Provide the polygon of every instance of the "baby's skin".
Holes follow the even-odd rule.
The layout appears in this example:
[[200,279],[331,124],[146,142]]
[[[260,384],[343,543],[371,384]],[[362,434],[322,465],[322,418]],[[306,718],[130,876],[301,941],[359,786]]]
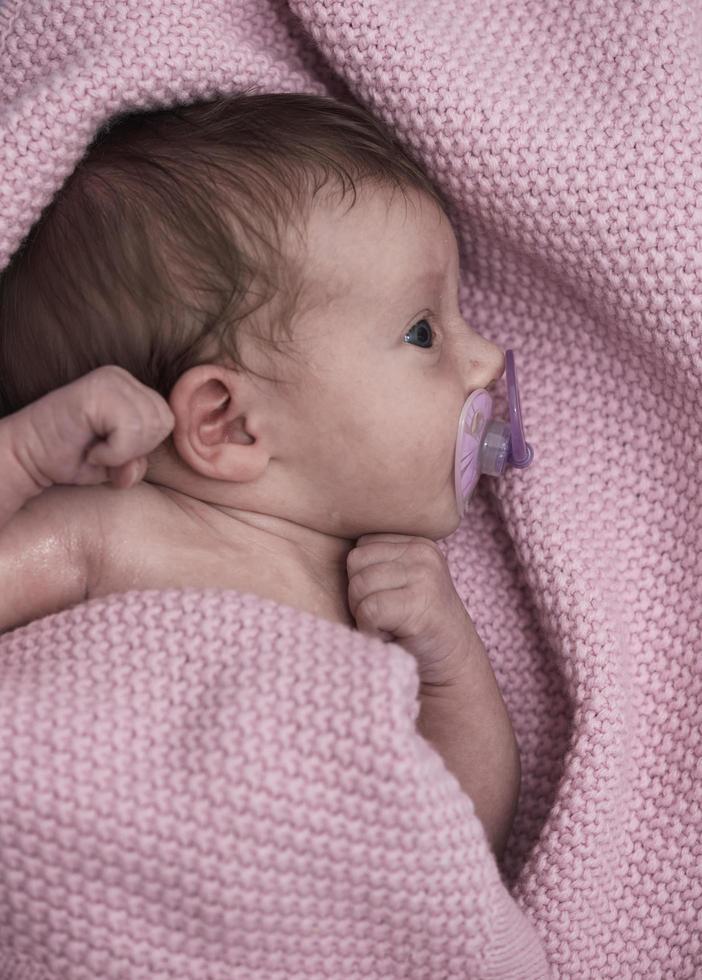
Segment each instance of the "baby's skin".
[[[468,327],[458,310],[458,248],[449,220],[419,191],[403,195],[363,188],[351,210],[324,198],[312,209],[305,242],[306,286],[294,324],[295,358],[272,354],[248,333],[239,334],[247,362],[266,377],[249,375],[222,361],[198,365],[181,375],[167,401],[118,366],[103,366],[0,421],[0,632],[88,598],[131,589],[216,586],[257,593],[403,646],[416,659],[420,683],[419,732],[435,746],[473,802],[495,854],[502,855],[514,817],[520,782],[519,753],[509,717],[484,648],[436,544],[460,524],[453,483],[453,459],[459,411],[471,391],[497,381],[504,369],[503,351]],[[162,442],[172,433],[176,453],[163,452]]]

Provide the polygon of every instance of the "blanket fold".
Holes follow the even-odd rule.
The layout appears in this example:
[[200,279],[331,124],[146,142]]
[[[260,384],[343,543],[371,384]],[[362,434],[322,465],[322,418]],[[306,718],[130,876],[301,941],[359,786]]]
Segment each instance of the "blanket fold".
[[431,746],[416,733],[418,679],[415,662],[402,648],[256,596],[227,590],[188,589],[121,593],[83,603],[0,638],[0,827],[0,947],[5,953],[5,976],[46,980],[112,976],[140,980],[171,977],[277,979],[295,977],[544,977],[548,971],[539,938],[500,878],[472,804]]

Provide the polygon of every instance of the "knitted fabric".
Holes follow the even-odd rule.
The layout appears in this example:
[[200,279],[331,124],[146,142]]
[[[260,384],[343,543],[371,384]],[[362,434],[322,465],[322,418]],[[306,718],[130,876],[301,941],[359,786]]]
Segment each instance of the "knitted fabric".
[[[701,602],[702,314],[702,24],[698,8],[678,0],[532,0],[256,0],[142,0],[124,3],[89,0],[7,0],[0,12],[0,263],[5,264],[108,116],[121,110],[162,106],[257,85],[262,90],[352,94],[389,126],[451,200],[463,253],[461,309],[474,328],[517,354],[522,408],[535,461],[529,469],[482,481],[461,527],[442,544],[457,587],[483,637],[514,724],[522,755],[522,795],[503,871],[513,902],[536,927],[555,976],[571,978],[692,978],[702,974]],[[411,910],[424,907],[432,871],[386,891],[382,918],[365,911],[373,943],[351,967],[337,934],[352,938],[359,905],[326,904],[314,943],[299,923],[317,894],[331,898],[335,876],[309,876],[304,888],[288,885],[296,833],[311,863],[322,840],[352,849],[359,874],[390,874],[395,852],[384,846],[394,833],[399,853],[421,854],[413,800],[397,782],[373,784],[375,795],[313,767],[299,780],[281,748],[270,776],[306,806],[265,862],[240,873],[261,905],[231,908],[217,880],[253,849],[265,806],[247,787],[244,816],[227,792],[229,770],[244,767],[248,745],[273,745],[269,708],[237,701],[239,684],[227,688],[195,642],[179,662],[154,629],[145,648],[162,666],[154,674],[138,647],[117,644],[109,681],[57,637],[115,609],[144,635],[144,610],[180,600],[162,598],[63,614],[0,640],[1,660],[14,657],[23,700],[11,681],[2,693],[2,833],[2,935],[4,948],[68,977],[135,976],[138,957],[151,957],[151,976],[313,976],[301,949],[335,957],[336,976],[508,976],[516,925],[503,935],[489,852],[478,848],[475,817],[446,774],[438,776],[434,832],[451,835],[456,861],[435,873],[453,874],[465,917],[459,924],[443,899],[432,906],[445,945],[460,944],[456,965],[442,969],[414,954],[444,955]],[[354,712],[340,675],[310,714],[306,697],[296,702],[299,744],[328,758],[344,732],[372,766],[382,729]],[[416,786],[420,747],[406,729],[411,710],[396,646],[384,645],[388,674],[370,672],[368,682],[388,706]],[[218,956],[223,922],[241,929],[227,950],[228,968],[192,969],[183,909]],[[109,777],[80,771],[94,765],[93,725],[124,710],[138,683],[142,709],[99,755]],[[331,649],[323,624],[287,611],[285,636],[298,637],[300,663]],[[379,966],[390,945],[380,924],[411,921],[424,941],[416,948],[408,928],[399,965]],[[154,754],[154,783],[142,794],[126,761],[131,739]],[[85,719],[45,771],[34,760],[51,745],[64,711]],[[176,683],[200,771],[167,720]],[[262,973],[237,972],[236,948],[255,927]],[[330,838],[320,838],[320,786],[337,794],[339,819]],[[231,623],[226,658],[249,650]],[[398,819],[377,839],[380,801]],[[272,670],[264,680],[249,677],[244,690],[254,693],[276,684]],[[43,712],[15,730],[10,719],[37,704]],[[275,630],[254,641],[258,671]],[[194,606],[190,638],[209,629]],[[330,738],[317,745],[323,703]],[[329,915],[347,923],[341,933],[326,932]],[[166,812],[154,808],[157,790],[171,801]],[[240,731],[227,730],[240,710],[247,712]],[[100,911],[110,901],[115,912],[110,926]],[[172,948],[184,950],[182,966],[173,967]],[[365,651],[348,634],[346,651]],[[226,735],[226,754],[213,748]]]
[[287,980],[291,978],[541,978],[547,969],[537,934],[503,884],[470,800],[434,750],[416,732],[418,676],[414,660],[401,648],[261,598],[228,590],[135,591],[96,599],[14,631],[2,639],[0,736],[4,763],[0,775],[1,866],[0,977],[38,980],[215,978],[221,980]]

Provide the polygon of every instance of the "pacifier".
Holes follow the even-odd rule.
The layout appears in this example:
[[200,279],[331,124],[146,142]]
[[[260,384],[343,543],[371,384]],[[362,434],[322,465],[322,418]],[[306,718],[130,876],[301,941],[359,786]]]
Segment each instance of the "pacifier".
[[532,448],[525,440],[513,350],[505,351],[505,366],[510,422],[492,418],[492,398],[488,391],[482,388],[472,392],[464,404],[460,415],[456,445],[454,470],[456,499],[460,516],[465,516],[470,498],[481,475],[501,476],[508,467],[527,468],[535,458]]

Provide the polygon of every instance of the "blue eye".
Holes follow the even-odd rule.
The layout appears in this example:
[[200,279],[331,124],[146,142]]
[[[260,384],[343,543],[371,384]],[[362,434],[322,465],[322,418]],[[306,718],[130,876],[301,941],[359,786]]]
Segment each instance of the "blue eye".
[[404,336],[403,340],[407,340],[414,334],[419,336],[422,347],[426,348],[431,346],[430,341],[436,332],[427,319],[423,318],[414,324]]

